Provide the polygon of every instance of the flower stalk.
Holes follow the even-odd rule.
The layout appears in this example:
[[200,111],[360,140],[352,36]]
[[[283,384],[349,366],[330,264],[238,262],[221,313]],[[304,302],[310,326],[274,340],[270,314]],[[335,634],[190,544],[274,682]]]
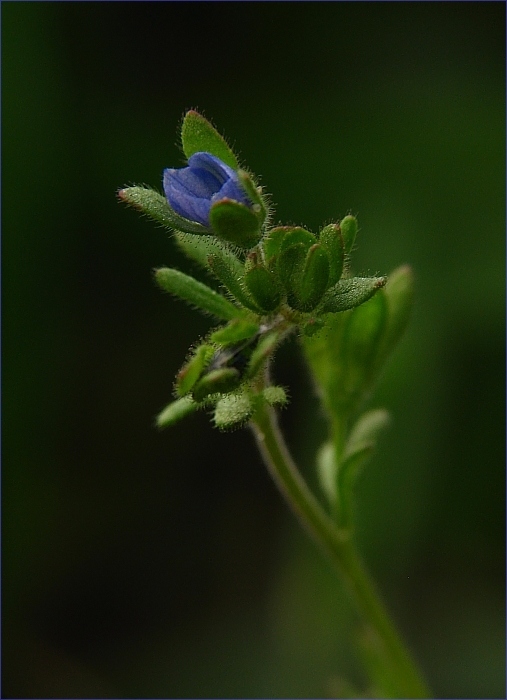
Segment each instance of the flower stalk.
[[360,614],[380,642],[380,654],[385,665],[385,676],[389,678],[389,687],[380,689],[384,697],[427,698],[431,695],[417,667],[388,614],[356,550],[350,528],[339,528],[325,512],[306,485],[291,456],[281,434],[274,410],[268,406],[261,405],[253,417],[251,424],[259,450],[273,479],[289,505],[344,579]]

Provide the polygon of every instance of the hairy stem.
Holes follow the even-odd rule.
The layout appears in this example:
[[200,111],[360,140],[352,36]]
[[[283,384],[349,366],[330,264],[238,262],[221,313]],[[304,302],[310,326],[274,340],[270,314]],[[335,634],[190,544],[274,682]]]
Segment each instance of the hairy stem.
[[390,680],[389,689],[383,688],[386,697],[427,698],[432,697],[417,668],[387,612],[374,585],[360,559],[353,543],[350,530],[338,528],[325,512],[305,483],[290,455],[278,426],[275,411],[262,402],[252,420],[252,425],[259,448],[269,470],[278,487],[299,518],[323,549],[344,578],[362,617],[374,633],[378,641],[377,647],[383,659],[385,674]]

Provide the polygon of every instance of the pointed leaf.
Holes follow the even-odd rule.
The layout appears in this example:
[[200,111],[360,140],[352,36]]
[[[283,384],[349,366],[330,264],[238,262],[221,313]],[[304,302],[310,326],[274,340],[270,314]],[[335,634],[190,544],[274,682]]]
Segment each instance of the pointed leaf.
[[234,321],[216,331],[210,336],[210,340],[215,343],[226,346],[251,338],[259,332],[259,326],[257,323],[244,319],[235,319]]
[[376,441],[380,432],[390,423],[390,417],[388,412],[384,409],[375,409],[366,412],[359,418],[350,433],[345,449],[344,456],[347,458],[356,452],[361,450],[366,446],[375,447]]
[[174,238],[179,248],[189,257],[195,261],[204,268],[210,269],[208,260],[210,255],[216,255],[226,260],[229,267],[242,277],[243,269],[243,265],[227,244],[220,241],[214,236],[204,236],[188,233],[175,232]]
[[190,221],[182,217],[171,208],[166,198],[153,189],[136,186],[122,189],[118,193],[119,198],[126,203],[141,211],[152,219],[172,230],[203,235],[210,235],[211,231],[206,228],[199,223]]
[[361,278],[357,277],[339,281],[340,282],[333,287],[329,289],[323,297],[321,310],[323,313],[328,312],[341,312],[360,305],[369,299],[381,288],[385,285],[387,281],[385,277],[373,278]]
[[414,278],[412,270],[409,266],[405,265],[398,268],[389,276],[388,282],[382,292],[386,299],[387,303],[387,322],[386,327],[379,352],[379,355],[382,360],[391,352],[399,341],[408,323],[413,304],[414,288]]
[[209,221],[214,232],[220,239],[244,249],[250,249],[258,243],[260,236],[260,224],[258,218],[252,209],[241,203],[234,200],[225,198],[213,204],[210,210]]
[[237,388],[241,380],[240,373],[234,368],[225,367],[218,369],[212,370],[205,374],[196,384],[193,389],[193,396],[196,401],[200,402],[210,395],[217,393],[226,393]]
[[329,502],[332,507],[336,506],[337,498],[337,490],[336,486],[337,470],[337,465],[335,457],[335,451],[333,443],[330,440],[322,445],[317,454],[317,469],[320,485]]
[[238,177],[244,190],[253,204],[252,209],[256,215],[261,226],[263,224],[267,216],[267,209],[264,200],[251,175],[247,172],[241,169],[238,172]]
[[157,282],[162,289],[175,295],[204,311],[224,320],[230,320],[241,317],[245,313],[215,291],[191,277],[177,270],[169,268],[161,268],[155,271],[155,278]]
[[213,254],[209,257],[208,262],[209,267],[213,273],[240,304],[257,313],[262,311],[249,296],[242,285],[243,277],[243,265],[238,266],[222,255]]
[[272,312],[280,305],[282,298],[282,291],[274,274],[261,264],[259,264],[250,268],[245,275],[245,284],[252,297],[261,309],[266,312]]
[[176,388],[179,396],[183,396],[189,393],[201,375],[203,371],[209,363],[214,353],[215,349],[210,345],[200,345],[195,351],[192,357],[182,368],[179,372],[176,379]]
[[259,342],[257,346],[253,351],[249,361],[247,369],[245,373],[245,378],[253,378],[262,368],[267,360],[272,354],[281,338],[282,334],[276,331],[272,331],[267,333]]
[[280,252],[295,244],[303,244],[306,250],[307,250],[313,245],[317,243],[317,239],[314,234],[300,227],[285,227],[287,230],[285,235],[282,240],[280,248]]
[[297,285],[298,309],[304,311],[310,311],[316,307],[320,301],[328,285],[329,273],[329,261],[327,253],[320,244],[315,244],[308,251],[303,272]]
[[330,287],[336,284],[340,279],[342,275],[344,262],[344,244],[339,224],[330,224],[323,229],[320,233],[319,239],[328,254],[329,260],[329,277],[328,284]]
[[198,409],[198,405],[189,397],[184,397],[172,402],[157,416],[156,421],[157,427],[162,429],[173,425],[191,413]]
[[354,216],[348,214],[340,223],[340,229],[342,234],[344,245],[345,253],[349,254],[350,253],[355,241],[358,229],[358,225],[357,220]]
[[183,151],[188,160],[195,152],[205,152],[210,153],[232,168],[238,170],[238,163],[235,155],[225,140],[206,118],[194,110],[191,110],[185,114],[182,126],[181,135]]
[[282,242],[287,232],[294,227],[277,227],[272,229],[266,234],[262,240],[262,245],[266,260],[270,261],[278,255],[280,251]]

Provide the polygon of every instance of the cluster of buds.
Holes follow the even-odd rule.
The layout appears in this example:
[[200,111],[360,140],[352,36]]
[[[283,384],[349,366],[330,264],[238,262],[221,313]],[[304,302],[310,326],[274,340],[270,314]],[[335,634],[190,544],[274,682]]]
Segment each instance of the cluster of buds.
[[158,417],[159,426],[170,425],[199,407],[215,406],[215,423],[222,428],[240,425],[251,417],[260,401],[266,401],[272,405],[286,403],[284,388],[268,385],[266,368],[277,346],[291,330],[300,329],[306,337],[313,335],[325,325],[327,315],[347,311],[364,303],[386,284],[386,277],[351,277],[347,263],[357,232],[357,220],[350,215],[313,233],[299,226],[270,226],[270,210],[268,200],[251,173],[240,167],[236,156],[223,138],[203,116],[191,110],[183,119],[181,141],[188,166],[177,169],[165,169],[163,173],[163,194],[147,187],[128,187],[120,190],[119,197],[171,230],[179,247],[215,277],[228,293],[226,297],[177,269],[162,268],[155,272],[156,282],[164,289],[228,324],[211,333],[205,341],[194,349],[176,378],[175,391],[177,398]]

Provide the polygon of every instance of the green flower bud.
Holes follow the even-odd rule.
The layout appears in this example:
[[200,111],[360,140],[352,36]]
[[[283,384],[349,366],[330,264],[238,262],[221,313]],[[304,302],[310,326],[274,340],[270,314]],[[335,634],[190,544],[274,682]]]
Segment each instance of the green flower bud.
[[330,224],[321,230],[319,238],[320,242],[328,254],[329,262],[329,275],[328,286],[330,287],[336,284],[340,279],[342,275],[344,263],[344,242],[339,224]]
[[343,239],[345,253],[349,254],[354,244],[358,229],[357,219],[351,215],[347,215],[340,223],[340,228]]
[[179,396],[183,396],[189,393],[200,377],[211,359],[215,350],[213,346],[209,345],[201,345],[195,351],[192,357],[182,368],[179,372],[176,379],[176,390]]
[[224,368],[215,369],[203,375],[195,385],[192,393],[195,401],[200,402],[210,395],[217,393],[227,393],[237,388],[241,381],[241,376],[239,370],[229,367],[222,367]]

